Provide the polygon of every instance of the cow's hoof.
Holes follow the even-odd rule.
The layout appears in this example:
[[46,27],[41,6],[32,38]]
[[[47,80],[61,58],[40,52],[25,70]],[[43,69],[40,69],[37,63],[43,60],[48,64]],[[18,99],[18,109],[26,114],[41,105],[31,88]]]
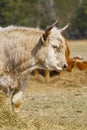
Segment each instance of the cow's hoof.
[[13,110],[16,114],[17,113],[19,112],[21,103],[22,103],[23,93],[24,92],[20,91],[18,92],[14,95],[13,96],[11,101]]
[[20,111],[20,108],[13,107],[13,111],[17,116]]

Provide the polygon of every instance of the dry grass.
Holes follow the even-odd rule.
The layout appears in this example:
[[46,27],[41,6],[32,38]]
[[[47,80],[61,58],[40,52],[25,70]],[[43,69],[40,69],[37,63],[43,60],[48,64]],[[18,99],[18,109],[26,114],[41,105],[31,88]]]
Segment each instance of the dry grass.
[[69,41],[69,44],[68,42],[71,52],[71,56],[80,56],[87,60],[87,40],[81,40],[83,41],[79,40],[81,41],[78,40],[76,41]]
[[[87,71],[80,71],[77,69],[73,69],[72,73],[66,72],[62,72],[61,77],[57,76],[54,77],[50,79],[49,83],[48,84],[42,76],[41,77],[40,75],[38,79],[36,79],[32,76],[30,76],[30,79],[24,94],[24,98],[19,115],[16,115],[12,112],[11,107],[9,100],[9,98],[6,98],[4,94],[0,91],[0,130],[50,130],[87,130]],[[71,41],[70,43],[69,41],[70,50],[72,51],[71,55],[73,56],[79,54],[85,57],[87,57],[87,50],[86,52],[87,45],[87,41]]]

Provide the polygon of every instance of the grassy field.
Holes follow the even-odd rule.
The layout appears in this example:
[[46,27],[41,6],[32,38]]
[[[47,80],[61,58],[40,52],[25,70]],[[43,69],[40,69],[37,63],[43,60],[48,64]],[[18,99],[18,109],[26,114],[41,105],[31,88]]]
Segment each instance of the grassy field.
[[[6,98],[4,94],[0,91],[0,130],[50,130],[87,130],[87,70],[85,71],[81,71],[75,68],[74,68],[72,72],[71,73],[67,72],[62,72],[60,76],[56,75],[50,79],[49,83],[47,83],[44,77],[40,75],[36,80],[31,74],[30,77],[29,82],[26,89],[24,93],[24,98],[19,115],[16,115],[12,112],[10,103],[9,98]],[[71,56],[81,56],[86,59],[87,57],[87,41],[69,41],[69,44],[71,52]]]
[[87,60],[87,40],[84,40],[80,41],[82,40],[78,40],[76,41],[69,41],[68,45],[69,45],[71,52],[71,57],[74,56],[80,56]]

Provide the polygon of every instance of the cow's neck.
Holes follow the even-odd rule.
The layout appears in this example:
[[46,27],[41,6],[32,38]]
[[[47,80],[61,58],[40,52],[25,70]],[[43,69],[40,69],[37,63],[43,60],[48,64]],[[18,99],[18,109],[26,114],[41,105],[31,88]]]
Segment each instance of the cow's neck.
[[34,70],[38,68],[39,69],[45,69],[47,68],[40,64],[39,63],[36,59],[32,58],[31,60],[27,60],[26,62],[19,65],[13,70],[18,73],[22,73],[24,75],[28,73],[30,73]]

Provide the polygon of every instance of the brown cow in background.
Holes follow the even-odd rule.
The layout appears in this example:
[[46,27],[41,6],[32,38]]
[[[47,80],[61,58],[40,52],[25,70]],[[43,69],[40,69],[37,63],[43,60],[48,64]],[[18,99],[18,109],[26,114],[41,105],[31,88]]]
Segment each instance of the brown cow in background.
[[77,60],[75,64],[78,69],[82,71],[85,70],[87,70],[87,61],[85,60]]

